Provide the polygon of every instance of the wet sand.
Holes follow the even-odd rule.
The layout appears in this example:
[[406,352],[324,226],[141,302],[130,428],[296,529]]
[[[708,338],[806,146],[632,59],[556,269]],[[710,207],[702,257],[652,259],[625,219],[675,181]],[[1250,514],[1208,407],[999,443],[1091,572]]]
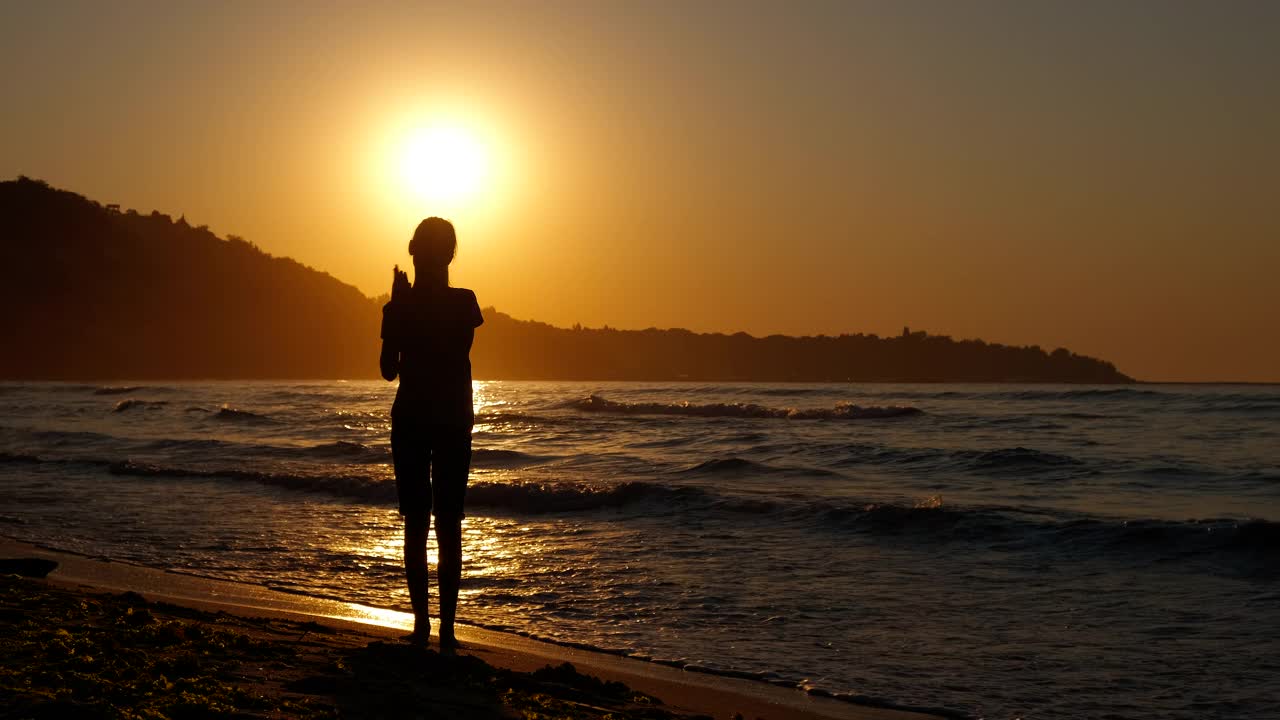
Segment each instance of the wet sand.
[[[319,718],[331,710],[343,717],[379,717],[379,702],[407,703],[426,716],[519,716],[531,711],[554,717],[690,717],[787,719],[918,720],[936,716],[918,712],[871,706],[807,694],[801,690],[667,666],[614,655],[536,641],[516,635],[463,626],[457,632],[465,648],[456,659],[420,650],[398,641],[412,623],[407,613],[278,592],[259,587],[203,578],[42,549],[0,537],[0,558],[44,558],[59,563],[46,580],[23,579],[13,591],[16,603],[38,606],[6,608],[6,636],[13,641],[23,615],[39,615],[58,604],[97,608],[98,616],[67,619],[69,633],[102,633],[136,604],[157,622],[219,627],[242,635],[290,658],[270,672],[242,659],[227,658],[233,669],[223,671],[256,696],[294,704],[288,716],[314,711]],[[281,716],[265,710],[263,717]]]

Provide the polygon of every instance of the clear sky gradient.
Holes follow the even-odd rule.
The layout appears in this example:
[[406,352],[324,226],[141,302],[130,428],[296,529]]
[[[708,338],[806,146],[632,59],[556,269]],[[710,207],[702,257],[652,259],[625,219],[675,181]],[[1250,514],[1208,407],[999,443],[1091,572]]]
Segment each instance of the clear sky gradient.
[[[32,176],[107,203],[174,214],[325,270],[374,296],[387,291],[417,219],[434,213],[455,219],[461,240],[452,280],[507,313],[554,323],[795,334],[898,333],[903,328],[1097,354],[1143,380],[1280,380],[1280,2],[939,2],[363,4],[61,2],[0,4],[0,177]],[[404,179],[403,158],[415,128],[461,127],[488,158],[473,195],[444,202],[416,196]]]

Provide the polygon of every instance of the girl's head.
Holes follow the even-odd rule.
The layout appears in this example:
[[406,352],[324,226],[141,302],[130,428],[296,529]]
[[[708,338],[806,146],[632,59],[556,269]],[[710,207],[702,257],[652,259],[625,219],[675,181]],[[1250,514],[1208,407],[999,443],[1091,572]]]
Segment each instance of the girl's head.
[[408,250],[413,259],[415,267],[424,268],[444,268],[450,264],[456,253],[456,237],[453,225],[448,221],[438,217],[430,217],[423,220],[418,226],[409,244]]

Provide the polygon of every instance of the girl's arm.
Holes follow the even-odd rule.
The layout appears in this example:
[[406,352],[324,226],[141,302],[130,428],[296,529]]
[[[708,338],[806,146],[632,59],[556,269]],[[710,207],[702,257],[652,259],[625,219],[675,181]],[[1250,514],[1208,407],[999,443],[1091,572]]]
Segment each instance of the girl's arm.
[[380,356],[380,371],[385,380],[392,381],[398,376],[400,353],[399,343],[402,321],[399,317],[399,310],[407,301],[411,290],[406,273],[399,270],[398,265],[393,270],[393,285],[390,302],[384,305],[381,337],[383,341]]
[[384,338],[380,356],[380,367],[381,373],[385,380],[390,381],[395,380],[398,374],[399,358],[399,352],[394,343]]

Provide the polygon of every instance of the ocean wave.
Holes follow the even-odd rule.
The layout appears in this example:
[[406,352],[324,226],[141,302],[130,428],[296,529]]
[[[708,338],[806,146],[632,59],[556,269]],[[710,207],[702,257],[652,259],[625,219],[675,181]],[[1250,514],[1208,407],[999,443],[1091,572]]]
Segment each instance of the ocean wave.
[[764,464],[736,457],[708,460],[679,471],[686,473],[696,473],[719,474],[727,473],[734,474],[753,471],[771,471],[776,469]]
[[[396,497],[394,481],[390,473],[370,475],[363,472],[347,472],[331,465],[310,473],[292,465],[287,471],[264,471],[233,468],[212,468],[163,465],[139,461],[73,460],[65,462],[88,462],[105,465],[110,474],[124,476],[208,479],[247,482],[291,490],[320,493],[373,504],[393,503]],[[646,493],[641,491],[612,488],[600,491],[569,486],[504,484],[477,482],[468,487],[468,503],[538,513],[560,510],[581,510],[625,504]],[[494,464],[528,463],[537,460],[529,456],[504,450],[480,451],[481,463],[489,461],[488,453],[494,453]],[[32,457],[12,462],[59,462]],[[676,496],[685,491],[677,490],[665,495]],[[665,494],[659,491],[650,494],[657,496]]]
[[134,408],[158,408],[167,405],[168,401],[159,401],[135,399],[126,399],[118,402],[112,411],[117,413],[124,412]]
[[1102,398],[1145,397],[1180,397],[1181,395],[1164,391],[1150,390],[1140,390],[1123,387],[1057,389],[1038,388],[1017,390],[1008,390],[1006,386],[994,385],[990,389],[936,390],[910,389],[899,386],[872,387],[863,385],[857,388],[858,393],[866,396],[915,400],[1058,400]]
[[787,467],[777,466],[736,457],[730,457],[703,461],[677,472],[689,474],[723,475],[736,476],[758,474],[777,474],[829,476],[839,474],[833,471],[819,468]]
[[1227,398],[1215,398],[1215,402],[1209,402],[1204,409],[1209,412],[1255,414],[1280,413],[1280,399],[1246,397],[1237,399]]
[[140,447],[142,451],[150,453],[167,453],[178,452],[203,454],[207,457],[242,457],[257,451],[270,451],[277,448],[269,446],[246,444],[206,437],[196,437],[194,438],[164,438],[151,441]]
[[1162,478],[1175,478],[1202,477],[1209,474],[1206,470],[1188,465],[1176,465],[1164,464],[1137,468],[1134,472],[1140,475]]
[[1029,468],[1057,468],[1067,466],[1078,466],[1084,464],[1080,460],[1066,455],[1044,452],[1019,446],[1017,447],[982,451],[976,450],[953,451],[950,456],[958,462],[976,470],[1019,470]]
[[239,409],[233,408],[227,405],[223,405],[212,415],[215,419],[223,421],[241,422],[251,424],[274,424],[276,421],[265,415]]
[[267,472],[233,469],[209,469],[165,466],[128,460],[109,464],[108,470],[112,475],[142,477],[189,478],[254,482],[263,485],[297,491],[314,492],[362,501],[374,504],[393,504],[396,499],[395,483],[390,479],[353,474],[347,475],[334,473],[312,474],[285,472]]
[[1176,394],[1161,391],[1122,387],[1118,388],[1086,388],[1066,390],[1041,390],[1003,391],[984,394],[983,397],[1020,400],[1067,400],[1090,399],[1151,399],[1172,397]]
[[753,394],[764,395],[774,397],[796,397],[823,394],[831,393],[830,388],[799,387],[770,387],[758,388],[752,387],[750,388],[745,388],[740,391],[746,394]]
[[1120,419],[1130,417],[1130,415],[1121,413],[1113,413],[1109,414],[1089,412],[1065,411],[1061,412],[1052,412],[1030,413],[1029,415],[1035,417],[1049,417],[1065,419],[1086,420],[1107,420]]
[[905,468],[912,471],[967,472],[986,474],[1006,474],[1013,473],[1034,474],[1048,472],[1091,472],[1085,462],[1071,456],[1047,452],[1019,446],[984,450],[929,448],[907,448],[888,446],[854,444],[832,448],[843,455],[830,463],[837,467],[852,467],[868,465]]
[[[294,452],[306,458],[354,463],[377,464],[391,463],[393,459],[390,445],[368,445],[353,441],[340,440],[333,442],[307,447]],[[475,448],[472,453],[472,466],[509,468],[531,465],[545,462],[552,458],[507,449],[485,448]]]
[[49,430],[26,428],[4,428],[6,436],[11,433],[26,442],[34,441],[39,444],[55,447],[80,447],[110,444],[119,440],[115,436],[97,432],[77,430]]
[[99,395],[115,395],[132,393],[144,389],[145,386],[106,386],[95,388],[92,394]]
[[390,462],[390,446],[373,446],[351,441],[340,440],[304,448],[299,451],[305,457],[332,460],[341,460],[358,463],[381,463]]
[[801,409],[790,409],[786,416],[791,419],[828,419],[851,420],[882,419],[914,416],[925,414],[922,410],[909,406],[872,406],[864,407],[849,403],[838,403],[834,408],[805,410]]
[[570,418],[515,412],[491,411],[484,411],[476,414],[475,419],[475,425],[496,424],[547,425],[574,425],[576,421]]
[[[119,463],[121,457],[141,456],[146,459],[167,458],[169,462],[188,463],[212,462],[219,463],[238,458],[245,463],[282,461],[291,463],[290,467],[307,467],[324,468],[335,463],[343,465],[388,465],[393,462],[389,444],[366,444],[345,439],[308,446],[278,445],[237,441],[207,437],[167,438],[138,440],[84,431],[59,431],[1,428],[19,439],[19,452],[0,451],[0,462],[82,463],[104,465]],[[472,465],[481,468],[514,468],[534,465],[560,459],[556,456],[527,453],[509,449],[476,447],[473,451]],[[38,455],[27,449],[32,439],[43,451]],[[190,474],[187,470],[175,470],[174,474]],[[69,455],[59,452],[64,449],[72,450]],[[296,461],[303,461],[306,465],[298,466]]]
[[1280,483],[1280,472],[1270,472],[1263,470],[1251,470],[1231,476],[1233,481]]
[[[506,482],[477,481],[470,484],[467,491],[467,505],[520,513],[537,514],[590,511],[617,508],[642,503],[655,503],[666,507],[699,505],[705,508],[722,507],[733,510],[733,505],[703,489],[666,484],[634,481],[607,486],[587,486],[568,483]],[[290,490],[321,493],[374,504],[394,503],[396,496],[394,482],[389,474],[379,477],[361,474],[270,472],[226,468],[215,469],[167,466],[129,460],[108,463],[108,473],[115,475],[141,477],[210,479],[249,482]]]
[[1156,389],[1125,387],[1059,389],[1036,388],[1011,390],[1003,389],[964,391],[949,390],[934,392],[896,389],[883,392],[863,390],[868,396],[917,400],[1025,401],[1038,402],[1104,401],[1107,412],[1098,412],[1092,405],[1087,409],[1064,410],[1060,412],[1045,409],[1039,413],[1069,418],[1087,419],[1117,417],[1112,411],[1116,404],[1111,401],[1129,401],[1144,406],[1154,403],[1176,403],[1197,406],[1194,411],[1232,413],[1267,413],[1280,411],[1280,397],[1274,393],[1190,392],[1168,388]]
[[616,508],[641,503],[655,503],[668,507],[706,500],[708,493],[700,489],[637,481],[631,481],[612,486],[594,487],[566,484],[538,483],[504,483],[482,482],[472,484],[467,491],[467,505],[495,508],[535,514],[590,511]]
[[549,456],[536,455],[513,450],[493,448],[477,448],[473,450],[472,459],[473,465],[479,465],[485,467],[502,467],[507,468],[527,466],[546,462],[555,459]]
[[[812,526],[815,530],[859,534],[931,544],[961,542],[1001,548],[1007,551],[1028,550],[1056,552],[1076,561],[1121,554],[1143,561],[1177,561],[1230,556],[1249,565],[1246,572],[1280,573],[1272,552],[1280,542],[1280,522],[1255,518],[1172,521],[1150,519],[1116,520],[1022,508],[949,506],[936,496],[912,502],[865,502],[804,497],[772,498],[728,494],[710,489],[659,482],[634,481],[598,486],[559,482],[476,482],[468,486],[466,506],[504,513],[533,515],[652,508],[668,512],[730,514]],[[109,464],[107,471],[114,475],[243,481],[294,491],[318,493],[379,505],[395,505],[396,493],[391,475],[373,476],[363,474],[272,472],[248,470],[169,467],[128,460]],[[37,458],[11,456],[11,462],[48,462]],[[1210,565],[1216,571],[1225,571],[1226,566]]]
[[127,393],[144,386],[103,386],[96,384],[90,384],[74,382],[54,381],[26,381],[19,384],[2,386],[18,390],[47,392],[71,394],[98,394],[105,395]]
[[[311,404],[318,403],[349,403],[352,399],[352,393],[325,389],[322,385],[314,388],[286,388],[274,390],[261,396],[273,401],[297,402],[299,401]],[[389,407],[394,395],[393,388],[389,387],[386,393],[386,402]]]
[[699,404],[686,402],[672,403],[633,403],[611,400],[595,394],[585,398],[568,402],[563,407],[584,412],[599,413],[643,415],[672,415],[694,417],[717,417],[773,419],[824,419],[853,420],[895,418],[924,414],[918,408],[906,406],[864,407],[847,403],[838,403],[835,407],[810,409],[778,408],[748,403],[721,403]]
[[535,483],[479,483],[468,489],[468,505],[531,514],[599,511],[651,504],[667,509],[771,517],[779,521],[814,525],[833,531],[899,538],[920,542],[961,542],[1055,550],[1076,558],[1094,558],[1098,552],[1127,552],[1145,557],[1184,558],[1217,553],[1260,555],[1280,542],[1280,523],[1259,519],[1227,519],[1182,521],[1148,520],[1117,521],[1088,517],[1064,518],[1048,512],[1017,509],[948,506],[937,495],[907,503],[777,499],[729,495],[706,489],[652,482],[633,481],[606,487]]
[[1015,508],[951,507],[937,497],[910,504],[889,503],[847,504],[819,502],[780,511],[794,519],[804,515],[832,530],[885,537],[899,537],[906,541],[936,543],[960,542],[1016,550],[1057,553],[1073,560],[1091,560],[1103,553],[1110,557],[1126,555],[1140,561],[1175,561],[1228,556],[1269,566],[1271,572],[1280,572],[1280,567],[1268,553],[1280,542],[1280,523],[1262,519],[1164,520],[1112,520],[1086,516],[1064,517],[1048,512],[1031,512]]
[[695,443],[698,439],[693,437],[670,436],[668,437],[661,437],[656,439],[639,441],[628,443],[626,447],[638,449],[662,449],[686,446]]

